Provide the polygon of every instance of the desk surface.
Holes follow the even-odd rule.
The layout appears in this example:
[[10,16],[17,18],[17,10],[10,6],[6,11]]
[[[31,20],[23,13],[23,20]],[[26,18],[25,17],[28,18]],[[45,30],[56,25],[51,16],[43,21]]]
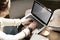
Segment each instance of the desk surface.
[[49,39],[50,40],[60,40],[60,33],[55,31],[50,30],[46,27],[47,28],[43,29],[41,33],[38,34],[45,36],[42,34],[46,31],[50,32],[49,33],[49,35],[45,37],[48,37]]

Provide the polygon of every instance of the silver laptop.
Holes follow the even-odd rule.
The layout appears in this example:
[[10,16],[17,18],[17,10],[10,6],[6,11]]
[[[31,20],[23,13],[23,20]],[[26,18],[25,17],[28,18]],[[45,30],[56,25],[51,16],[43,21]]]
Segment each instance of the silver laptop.
[[37,28],[37,32],[36,30],[37,33],[39,29],[40,32],[44,27],[44,25],[48,25],[48,24],[53,13],[48,10],[45,6],[40,3],[36,1],[34,1],[32,9],[31,14],[29,14],[23,18],[30,18],[30,17],[34,19],[32,20],[36,20],[40,23],[39,24]]

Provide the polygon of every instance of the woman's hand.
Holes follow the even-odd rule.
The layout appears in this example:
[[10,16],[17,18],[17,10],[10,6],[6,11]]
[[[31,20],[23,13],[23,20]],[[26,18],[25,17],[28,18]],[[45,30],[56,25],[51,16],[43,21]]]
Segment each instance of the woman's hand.
[[22,25],[25,25],[23,26],[29,25],[32,21],[33,23],[32,18],[27,18],[26,21],[25,19],[23,23],[22,21]]
[[33,31],[38,25],[38,22],[34,21],[29,25],[30,29],[31,27]]
[[[22,21],[22,25],[30,27],[33,31],[38,25],[38,22],[37,21],[33,21],[32,18],[30,18],[26,19],[23,23]],[[24,29],[24,28],[25,27],[21,28]]]

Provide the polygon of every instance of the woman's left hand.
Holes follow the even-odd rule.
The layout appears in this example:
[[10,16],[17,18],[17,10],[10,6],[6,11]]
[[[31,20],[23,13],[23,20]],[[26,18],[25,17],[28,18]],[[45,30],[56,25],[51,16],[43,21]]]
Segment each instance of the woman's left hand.
[[32,18],[27,18],[26,21],[25,19],[23,23],[22,21],[22,25],[25,25],[23,26],[28,25],[32,22]]

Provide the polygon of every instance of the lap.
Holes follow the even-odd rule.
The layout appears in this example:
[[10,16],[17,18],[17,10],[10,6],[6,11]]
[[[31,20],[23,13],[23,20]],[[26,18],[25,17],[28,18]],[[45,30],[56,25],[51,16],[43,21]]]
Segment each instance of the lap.
[[6,34],[10,34],[14,35],[17,34],[18,30],[17,31],[17,27],[14,27],[10,26],[12,27],[7,26],[3,28],[5,29],[3,30]]

